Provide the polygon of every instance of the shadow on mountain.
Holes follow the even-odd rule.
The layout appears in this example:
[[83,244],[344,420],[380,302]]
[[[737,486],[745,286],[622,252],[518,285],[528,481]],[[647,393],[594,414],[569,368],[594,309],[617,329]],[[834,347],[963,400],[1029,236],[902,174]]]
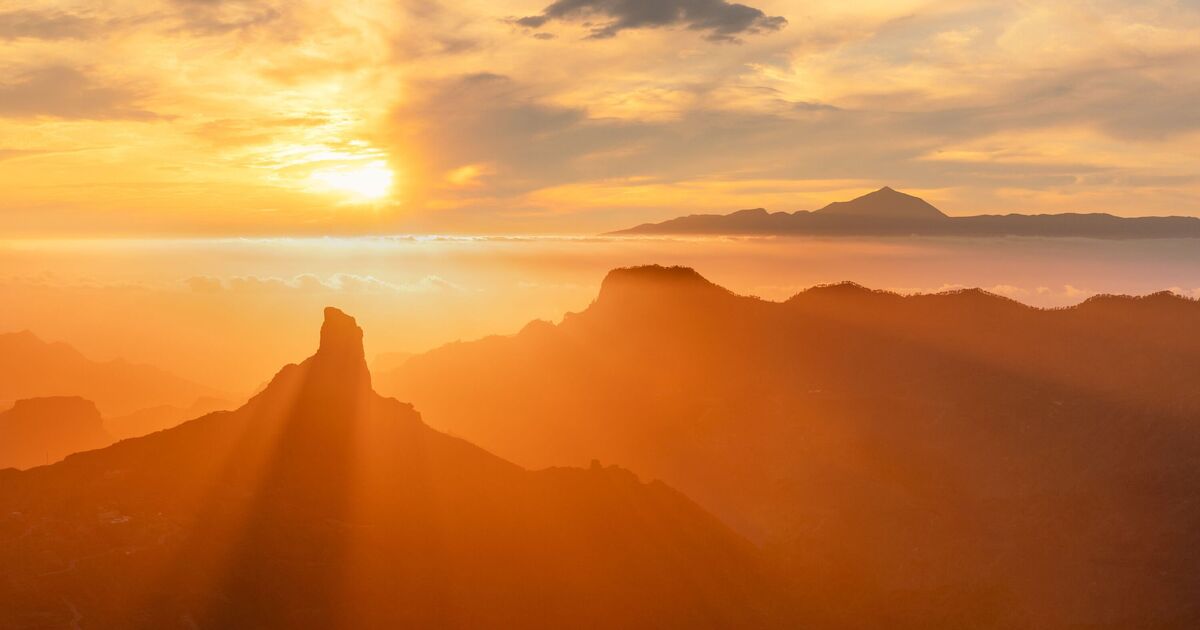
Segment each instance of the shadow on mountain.
[[594,457],[620,461],[680,488],[736,529],[773,550],[807,607],[807,619],[819,628],[1191,628],[1200,623],[1200,506],[1193,498],[1200,478],[1199,397],[1193,380],[1200,368],[1200,303],[1164,293],[1137,298],[1104,296],[1064,310],[1039,310],[978,290],[905,297],[848,284],[812,288],[781,304],[735,295],[685,268],[644,267],[611,272],[592,306],[557,325],[535,321],[515,336],[452,344],[412,359],[379,382],[381,390],[415,401],[438,425],[526,466],[568,464]]
[[886,187],[847,202],[835,202],[817,211],[771,212],[761,208],[743,210],[725,215],[704,214],[679,217],[659,223],[649,223],[610,233],[614,235],[803,235],[830,236],[923,236],[991,237],[1014,236],[1037,237],[1072,237],[1106,239],[1171,238],[1200,238],[1200,218],[1179,216],[1157,217],[1121,217],[1104,213],[1020,214],[960,216],[948,216],[922,199]]
[[237,411],[213,413],[175,428],[70,457],[58,464],[26,471],[0,470],[0,626],[7,628],[356,628],[769,627],[778,625],[778,592],[755,548],[677,492],[660,483],[645,483],[617,467],[559,468],[530,472],[426,426],[410,405],[375,395],[363,356],[361,331],[349,316],[327,308],[318,352],[301,364],[284,367],[266,389]]

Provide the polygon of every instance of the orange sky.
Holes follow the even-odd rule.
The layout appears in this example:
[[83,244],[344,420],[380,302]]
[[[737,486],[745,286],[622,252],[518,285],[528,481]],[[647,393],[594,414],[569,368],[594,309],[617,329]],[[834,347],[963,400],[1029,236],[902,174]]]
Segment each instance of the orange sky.
[[386,232],[592,233],[685,213],[763,206],[776,210],[810,209],[888,184],[925,197],[951,214],[1085,210],[1131,215],[1200,213],[1200,4],[1192,0],[1026,2],[973,0],[844,2],[751,0],[749,7],[718,0],[544,0],[504,2],[413,0],[144,0],[82,1],[9,0],[0,4],[0,230],[10,235],[271,234]]

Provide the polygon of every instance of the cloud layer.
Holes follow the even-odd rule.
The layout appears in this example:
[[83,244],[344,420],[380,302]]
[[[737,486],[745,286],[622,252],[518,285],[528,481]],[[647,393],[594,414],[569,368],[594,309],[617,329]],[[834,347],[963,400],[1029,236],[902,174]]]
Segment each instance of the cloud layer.
[[745,5],[724,0],[556,0],[538,15],[519,18],[516,23],[531,28],[540,28],[550,21],[583,21],[599,18],[609,21],[590,27],[590,39],[612,38],[624,30],[681,26],[691,30],[705,32],[707,39],[715,41],[735,41],[739,36],[780,30],[788,23],[782,16],[768,16],[762,10]]

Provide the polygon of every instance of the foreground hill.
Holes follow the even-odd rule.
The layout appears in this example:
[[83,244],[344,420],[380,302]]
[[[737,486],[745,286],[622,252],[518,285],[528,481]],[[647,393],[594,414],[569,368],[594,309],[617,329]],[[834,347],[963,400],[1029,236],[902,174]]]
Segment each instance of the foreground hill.
[[835,202],[817,211],[769,212],[761,208],[740,211],[725,215],[690,215],[656,223],[649,223],[611,233],[615,235],[678,235],[693,234],[726,235],[936,236],[990,237],[1004,236],[1075,237],[1110,239],[1141,238],[1200,238],[1200,218],[1175,216],[1126,218],[1104,213],[1021,214],[960,216],[951,217],[919,198],[886,187],[847,202]]
[[1200,623],[1200,504],[1194,498],[1200,479],[1200,392],[1200,303],[1163,293],[1139,298],[1099,296],[1071,309],[1040,310],[979,291],[906,297],[847,284],[814,288],[780,304],[734,295],[688,269],[649,267],[613,271],[592,306],[557,325],[536,321],[514,336],[453,344],[411,359],[380,383],[381,390],[405,396],[447,429],[525,465],[538,466],[600,459],[622,461],[680,488],[748,536],[771,545],[795,580],[795,589],[818,603],[817,627],[1192,628]]
[[632,474],[616,467],[563,468],[529,472],[461,440],[430,429],[409,405],[374,394],[363,356],[360,328],[342,312],[328,308],[317,353],[301,364],[286,366],[263,392],[237,411],[214,413],[168,430],[24,472],[0,471],[0,628],[371,628],[764,627],[772,594],[753,547],[675,491],[659,483],[643,484]]
[[201,398],[219,395],[213,390],[173,375],[157,368],[120,361],[97,362],[89,359],[67,344],[46,342],[27,332],[0,334],[0,401],[14,401],[27,398],[65,396],[80,396],[93,402],[105,416],[128,414],[146,408],[166,405],[187,408]]
[[20,400],[10,409],[0,413],[0,468],[27,468],[53,463],[72,453],[104,447],[112,443],[113,438],[105,429],[100,415],[94,404],[84,399],[75,397],[58,397]]

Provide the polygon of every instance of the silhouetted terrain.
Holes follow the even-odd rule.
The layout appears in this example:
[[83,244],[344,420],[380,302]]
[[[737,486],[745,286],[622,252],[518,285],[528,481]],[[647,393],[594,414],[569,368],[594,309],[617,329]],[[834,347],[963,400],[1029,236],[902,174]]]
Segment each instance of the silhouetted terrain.
[[613,271],[592,306],[557,325],[535,321],[515,336],[452,344],[409,360],[380,383],[381,390],[410,399],[438,425],[529,467],[579,462],[595,457],[624,463],[682,489],[743,533],[770,546],[794,580],[816,627],[893,628],[1193,628],[1200,625],[1200,426],[1200,389],[1200,303],[1164,293],[1141,297],[1096,297],[1068,310],[1038,310],[979,290],[906,297],[847,284],[816,287],[781,304],[736,296],[685,268],[648,267]]
[[0,468],[29,468],[53,463],[72,453],[104,447],[112,443],[114,438],[105,430],[98,410],[92,402],[77,397],[56,397],[20,400],[10,409],[0,413]]
[[835,202],[817,211],[769,212],[761,208],[743,210],[726,215],[691,215],[657,223],[649,223],[611,233],[618,235],[659,235],[682,234],[899,236],[913,235],[986,237],[1007,236],[1076,237],[1112,239],[1133,238],[1200,238],[1200,218],[1175,216],[1126,218],[1104,213],[1088,213],[983,215],[950,217],[921,199],[885,187],[879,190],[847,202]]
[[187,408],[203,397],[216,396],[217,392],[150,366],[133,364],[122,361],[95,362],[85,357],[69,345],[62,343],[48,343],[27,332],[0,334],[0,401],[13,401],[26,398],[54,396],[80,396],[93,402],[105,416],[128,414],[146,408],[165,405]]
[[210,397],[203,397],[187,408],[164,405],[146,408],[121,416],[105,418],[104,423],[106,430],[119,440],[146,435],[176,426],[185,421],[216,411],[227,410],[234,406],[227,401]]
[[285,366],[266,389],[237,411],[214,413],[170,429],[25,472],[0,471],[0,628],[375,628],[762,627],[770,624],[768,613],[774,594],[754,548],[683,496],[659,482],[645,484],[624,469],[599,466],[526,471],[462,440],[429,429],[411,406],[373,393],[355,320],[328,308],[317,354],[300,364]]

